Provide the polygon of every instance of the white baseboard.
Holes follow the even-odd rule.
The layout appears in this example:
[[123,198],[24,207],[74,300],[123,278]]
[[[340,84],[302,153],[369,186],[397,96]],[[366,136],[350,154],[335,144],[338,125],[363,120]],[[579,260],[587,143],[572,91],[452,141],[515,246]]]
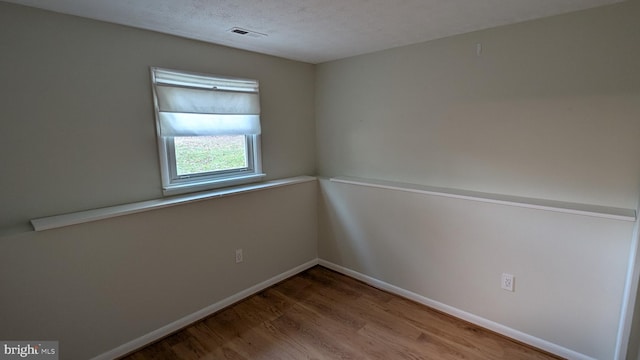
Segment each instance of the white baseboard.
[[315,259],[280,274],[184,317],[149,333],[95,357],[91,360],[109,360],[123,356],[177,331],[218,311],[316,265],[320,265],[356,279],[375,287],[425,305],[503,335],[565,358],[579,360],[597,360],[593,358],[539,338],[530,335],[436,301],[396,286],[322,259]]
[[385,282],[333,263],[325,260],[319,259],[318,264],[325,267],[356,279],[375,287],[419,303],[466,321],[521,342],[568,359],[577,360],[597,360],[593,358],[550,342],[530,335],[489,320],[428,298]]
[[269,287],[310,268],[318,264],[318,258],[310,261],[280,274],[222,300],[184,317],[149,333],[95,357],[91,360],[111,360],[123,356],[177,331],[220,310],[244,299]]

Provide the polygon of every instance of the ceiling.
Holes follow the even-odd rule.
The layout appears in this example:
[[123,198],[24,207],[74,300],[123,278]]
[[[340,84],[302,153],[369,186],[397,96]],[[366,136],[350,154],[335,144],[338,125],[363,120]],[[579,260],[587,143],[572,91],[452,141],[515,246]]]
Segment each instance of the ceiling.
[[[170,34],[311,63],[318,63],[478,30],[615,3],[623,0],[251,0],[2,0],[9,2]],[[229,32],[236,27],[267,35],[257,37]]]

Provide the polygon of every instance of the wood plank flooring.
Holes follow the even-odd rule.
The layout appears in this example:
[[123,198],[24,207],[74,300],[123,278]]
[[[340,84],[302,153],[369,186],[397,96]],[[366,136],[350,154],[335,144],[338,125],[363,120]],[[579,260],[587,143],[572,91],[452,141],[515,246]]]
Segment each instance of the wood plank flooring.
[[180,331],[123,358],[127,360],[170,359],[383,359],[524,359],[560,359],[471,324],[441,313],[419,304],[374,288],[365,284],[322,267],[316,266],[219,312]]

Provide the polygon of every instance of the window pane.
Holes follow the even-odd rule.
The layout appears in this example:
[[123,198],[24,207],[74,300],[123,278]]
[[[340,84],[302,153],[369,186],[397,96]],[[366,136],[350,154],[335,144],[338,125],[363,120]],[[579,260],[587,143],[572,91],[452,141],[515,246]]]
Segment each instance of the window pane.
[[175,137],[174,141],[176,160],[176,171],[178,176],[219,171],[248,168],[246,139],[244,135],[232,135],[230,136],[205,136],[183,137]]

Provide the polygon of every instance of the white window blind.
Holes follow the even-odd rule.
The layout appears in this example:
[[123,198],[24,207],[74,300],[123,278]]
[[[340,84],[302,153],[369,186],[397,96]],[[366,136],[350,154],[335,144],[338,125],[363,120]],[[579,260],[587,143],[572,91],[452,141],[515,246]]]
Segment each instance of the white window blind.
[[166,137],[183,136],[251,135],[257,135],[261,133],[260,120],[259,85],[256,80],[240,79],[233,79],[181,72],[158,68],[152,68],[153,86],[158,114],[158,125],[160,136]]
[[238,185],[260,181],[265,175],[262,171],[260,141],[261,126],[260,117],[259,83],[255,80],[228,77],[152,67],[151,75],[163,193],[167,195],[172,195]]

